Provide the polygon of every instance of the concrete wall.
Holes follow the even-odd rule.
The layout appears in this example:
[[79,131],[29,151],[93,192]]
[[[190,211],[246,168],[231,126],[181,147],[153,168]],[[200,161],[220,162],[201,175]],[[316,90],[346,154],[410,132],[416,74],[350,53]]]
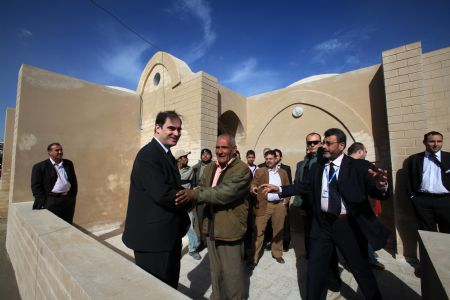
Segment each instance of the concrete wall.
[[140,132],[138,128],[139,99],[135,93],[101,86],[29,66],[23,65],[20,71],[16,109],[10,194],[13,202],[31,201],[32,197],[30,186],[30,177],[33,164],[48,158],[47,145],[56,141],[62,144],[64,151],[64,157],[74,161],[79,187],[74,222],[89,230],[100,230],[102,226],[114,224],[120,225],[124,218],[127,204],[130,172],[135,155],[139,148]]
[[426,106],[426,110],[428,129],[440,132],[444,135],[444,149],[450,150],[450,120],[449,116],[450,112],[450,47],[426,53],[422,55],[423,89]]
[[6,112],[5,124],[4,141],[3,153],[2,170],[2,175],[0,181],[0,218],[6,217],[7,215],[9,200],[9,191],[11,174],[12,152],[13,136],[14,130],[15,108],[8,108]]
[[35,299],[178,299],[189,299],[184,295],[160,281],[120,255],[83,233],[46,210],[31,211],[32,202],[11,203],[8,217],[6,246],[14,269],[20,293],[22,300]]

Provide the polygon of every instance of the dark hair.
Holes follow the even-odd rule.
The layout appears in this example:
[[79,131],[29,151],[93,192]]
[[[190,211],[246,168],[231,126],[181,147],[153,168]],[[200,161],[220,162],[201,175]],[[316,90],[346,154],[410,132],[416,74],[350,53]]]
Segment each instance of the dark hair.
[[269,155],[277,156],[276,155],[276,151],[274,150],[269,150],[264,153],[264,158]]
[[256,156],[255,151],[251,150],[248,150],[246,154],[246,158],[247,157],[250,155]]
[[207,148],[203,148],[201,151],[201,155],[205,152],[209,153],[212,157],[212,153],[211,150]]
[[47,151],[50,151],[52,147],[56,145],[57,146],[58,146],[62,147],[60,143],[56,142],[52,142],[54,143],[49,144],[47,148]]
[[278,153],[280,157],[284,156],[282,155],[282,151],[278,149],[277,149],[272,150],[276,153]]
[[155,125],[159,125],[162,128],[167,119],[174,120],[179,119],[181,124],[182,123],[181,116],[176,111],[172,110],[168,111],[162,111],[157,114],[155,122]]
[[436,135],[440,135],[442,139],[443,137],[444,136],[440,133],[436,131],[431,131],[427,133],[424,136],[423,142],[425,143],[427,140],[429,136]]
[[340,129],[336,128],[331,128],[327,130],[326,130],[324,134],[324,136],[325,138],[331,136],[336,136],[337,142],[340,143],[344,143],[345,146],[346,144],[346,136],[344,132]]
[[356,142],[352,144],[348,149],[348,155],[351,155],[359,151],[360,150],[364,150],[365,148],[364,144],[363,144],[359,142]]
[[321,141],[322,137],[321,139],[321,135],[315,132],[312,132],[308,134],[307,135],[305,138],[305,139],[310,136],[315,135],[319,136],[319,140]]

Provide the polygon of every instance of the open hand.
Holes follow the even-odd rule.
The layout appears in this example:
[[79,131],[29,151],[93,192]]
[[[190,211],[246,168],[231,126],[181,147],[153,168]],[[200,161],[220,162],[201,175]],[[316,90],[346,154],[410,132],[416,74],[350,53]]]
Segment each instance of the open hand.
[[262,192],[265,197],[268,193],[278,193],[280,192],[280,188],[278,186],[271,184],[263,184],[259,186],[259,189],[262,189]]
[[180,190],[176,195],[175,204],[176,206],[180,206],[187,203],[188,202],[190,202],[194,200],[194,195],[193,190],[187,189],[182,189],[184,190]]
[[388,187],[388,178],[387,171],[383,169],[379,168],[375,170],[369,169],[368,171],[373,178],[374,178],[377,189],[384,191],[386,191]]

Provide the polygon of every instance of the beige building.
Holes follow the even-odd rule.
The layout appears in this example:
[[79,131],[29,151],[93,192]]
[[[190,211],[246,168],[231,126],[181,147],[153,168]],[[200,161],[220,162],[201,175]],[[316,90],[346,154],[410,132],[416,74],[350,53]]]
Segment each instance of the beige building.
[[[74,222],[90,232],[120,226],[124,220],[127,204],[130,171],[136,152],[152,138],[155,115],[162,110],[175,109],[183,115],[183,132],[178,147],[192,150],[191,161],[199,157],[200,149],[206,147],[213,150],[217,133],[230,133],[236,136],[239,150],[243,155],[249,148],[256,151],[258,161],[262,161],[261,151],[264,147],[279,148],[284,152],[284,162],[294,167],[305,155],[305,135],[312,131],[322,133],[329,127],[340,127],[348,136],[348,144],[357,141],[364,143],[368,150],[368,159],[389,170],[393,177],[394,197],[383,205],[382,221],[393,231],[388,247],[400,255],[415,257],[416,253],[416,221],[410,204],[404,195],[403,160],[409,155],[423,150],[422,139],[425,132],[435,130],[442,132],[445,138],[450,137],[450,47],[423,54],[419,42],[382,52],[382,63],[345,73],[314,76],[294,83],[284,88],[259,95],[244,97],[220,84],[220,80],[204,72],[193,73],[187,64],[167,53],[159,52],[152,57],[143,71],[136,91],[98,85],[74,78],[25,65],[20,69],[16,107],[7,110],[3,170],[0,186],[0,214],[5,215],[9,203],[31,201],[30,177],[32,164],[47,158],[46,145],[57,140],[63,145],[66,157],[74,162],[79,182],[79,190]],[[293,117],[293,109],[304,113],[299,117]],[[444,149],[450,150],[450,143],[444,142]]]

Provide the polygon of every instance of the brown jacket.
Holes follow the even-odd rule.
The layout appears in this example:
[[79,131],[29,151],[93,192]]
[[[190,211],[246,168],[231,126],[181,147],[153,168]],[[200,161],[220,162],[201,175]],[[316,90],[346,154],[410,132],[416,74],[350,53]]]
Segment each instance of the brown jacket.
[[[251,184],[251,188],[257,187],[261,185],[261,184],[265,184],[269,183],[269,170],[267,167],[263,167],[256,170],[254,177]],[[261,191],[258,190],[257,199],[255,206],[255,216],[261,216],[265,214],[266,209],[268,201],[267,200],[267,196],[264,196]],[[287,172],[280,167],[278,171],[280,176],[281,181],[281,185],[289,185],[289,181]],[[283,199],[288,201],[290,197],[288,197]]]
[[202,221],[202,230],[210,239],[215,240],[233,241],[242,239],[247,229],[248,203],[249,188],[251,179],[251,174],[249,168],[240,159],[236,158],[219,177],[218,184],[214,187],[211,186],[217,167],[215,163],[211,163],[206,166],[198,188],[194,190],[198,204],[206,203],[204,217]]

